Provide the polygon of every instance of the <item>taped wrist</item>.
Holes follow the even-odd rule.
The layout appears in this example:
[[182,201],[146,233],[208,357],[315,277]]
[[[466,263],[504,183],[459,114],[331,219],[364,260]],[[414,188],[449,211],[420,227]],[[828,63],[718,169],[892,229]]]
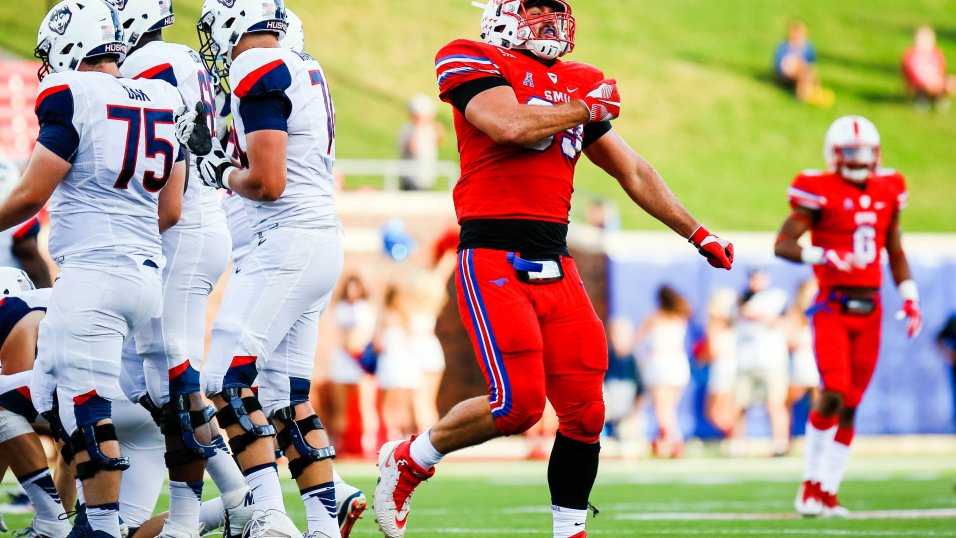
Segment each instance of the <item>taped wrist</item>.
[[918,287],[915,281],[909,279],[900,283],[898,287],[901,297],[905,300],[912,301],[918,303],[919,301],[919,294]]
[[91,460],[76,464],[76,476],[82,481],[93,477],[101,471],[124,471],[130,467],[129,459],[125,457],[111,458],[104,455],[100,449],[102,443],[110,441],[118,441],[114,424],[105,424],[101,425],[86,425],[77,430],[70,439],[71,448],[75,454],[85,450]]
[[805,263],[811,265],[819,265],[825,262],[825,250],[820,247],[812,246],[802,248],[801,253],[801,260]]

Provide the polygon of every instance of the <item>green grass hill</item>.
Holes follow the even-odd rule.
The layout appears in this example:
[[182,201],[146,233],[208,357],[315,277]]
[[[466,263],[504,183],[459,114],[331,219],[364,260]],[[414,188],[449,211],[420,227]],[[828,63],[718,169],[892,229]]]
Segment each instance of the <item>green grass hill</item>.
[[[956,231],[951,205],[956,199],[956,114],[919,114],[904,97],[898,62],[917,25],[930,24],[937,28],[940,45],[952,63],[956,65],[956,0],[804,0],[579,0],[572,2],[578,22],[577,48],[571,58],[595,64],[620,82],[625,111],[614,127],[641,153],[658,168],[687,206],[714,229],[775,229],[786,214],[785,188],[796,171],[822,165],[822,138],[828,124],[839,115],[857,113],[871,117],[883,133],[885,164],[902,170],[910,182],[911,202],[903,223],[910,231]],[[397,151],[396,135],[404,118],[407,99],[418,91],[436,95],[432,58],[441,46],[454,38],[477,36],[480,11],[464,0],[397,2],[393,0],[351,0],[347,2],[287,0],[305,23],[308,50],[322,62],[329,76],[337,109],[340,158],[393,158]],[[795,16],[806,21],[818,51],[820,79],[837,94],[835,106],[827,111],[803,106],[773,83],[769,67],[774,46],[782,38],[786,22]],[[48,3],[35,0],[9,0],[0,4],[0,48],[28,57],[35,44],[36,27]],[[624,224],[629,228],[654,229],[660,226],[630,204],[613,180],[582,160],[576,184],[579,191],[610,196],[621,201]],[[168,38],[196,45],[193,23],[198,16],[200,0],[176,0],[177,23]],[[442,148],[443,158],[457,158],[453,135]],[[450,107],[442,106],[441,120],[451,129]]]

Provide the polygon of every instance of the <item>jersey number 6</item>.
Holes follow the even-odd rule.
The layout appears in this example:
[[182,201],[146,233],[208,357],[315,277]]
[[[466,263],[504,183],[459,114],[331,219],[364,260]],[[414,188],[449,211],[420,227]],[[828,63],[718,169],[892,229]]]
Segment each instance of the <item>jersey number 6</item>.
[[145,138],[145,157],[152,158],[163,155],[163,172],[158,178],[154,171],[146,171],[143,176],[143,187],[150,192],[156,192],[162,189],[168,180],[174,161],[174,146],[170,141],[156,136],[156,124],[174,124],[172,110],[145,109],[110,104],[107,108],[107,117],[111,120],[127,122],[127,132],[123,165],[113,188],[126,189],[135,174],[140,148],[141,140]]

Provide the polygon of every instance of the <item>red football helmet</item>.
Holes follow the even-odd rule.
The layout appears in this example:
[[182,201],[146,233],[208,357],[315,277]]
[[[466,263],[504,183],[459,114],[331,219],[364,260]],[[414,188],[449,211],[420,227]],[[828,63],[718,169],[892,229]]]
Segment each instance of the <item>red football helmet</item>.
[[[526,49],[542,59],[552,60],[569,53],[574,49],[574,44],[576,25],[570,4],[565,0],[488,0],[487,4],[473,2],[474,6],[483,8],[484,12],[481,23],[482,29],[482,37],[487,43],[510,49]],[[543,7],[551,8],[551,12],[537,12],[529,16],[531,10]]]

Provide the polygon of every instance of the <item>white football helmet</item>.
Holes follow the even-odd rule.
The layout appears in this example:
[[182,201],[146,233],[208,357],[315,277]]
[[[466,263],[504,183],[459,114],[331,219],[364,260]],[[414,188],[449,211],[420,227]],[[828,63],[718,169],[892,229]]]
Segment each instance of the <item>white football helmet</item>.
[[123,40],[122,28],[113,5],[105,3],[101,0],[63,0],[54,6],[43,19],[39,29],[35,54],[43,63],[38,75],[41,80],[49,72],[62,72],[76,69],[81,61],[105,55],[116,55],[120,63],[125,59],[127,48]]
[[0,298],[12,295],[17,295],[23,292],[36,289],[34,284],[27,274],[23,270],[13,267],[0,267]]
[[269,32],[276,34],[280,40],[284,38],[287,29],[286,12],[283,0],[205,0],[203,11],[197,27],[200,41],[200,53],[210,72],[215,72],[220,80],[227,80],[233,49],[243,35],[250,33]]
[[[508,49],[519,49],[528,50],[541,59],[552,60],[567,54],[573,50],[576,26],[571,7],[566,0],[487,0],[486,5],[476,1],[472,4],[485,10],[481,19],[482,39],[487,43]],[[528,9],[545,6],[553,8],[553,13],[544,13],[529,17]],[[540,36],[533,28],[542,24]]]
[[824,148],[824,155],[830,171],[836,173],[849,180],[857,182],[864,182],[879,167],[881,159],[880,136],[876,126],[869,120],[861,116],[844,116],[833,122],[826,133]]
[[135,47],[139,42],[142,36],[147,33],[163,29],[173,25],[175,19],[171,0],[109,0],[117,8],[126,44],[130,47]]
[[286,21],[288,25],[284,37],[280,40],[280,44],[284,47],[299,53],[303,53],[305,49],[305,41],[304,28],[301,19],[290,9],[286,8]]

